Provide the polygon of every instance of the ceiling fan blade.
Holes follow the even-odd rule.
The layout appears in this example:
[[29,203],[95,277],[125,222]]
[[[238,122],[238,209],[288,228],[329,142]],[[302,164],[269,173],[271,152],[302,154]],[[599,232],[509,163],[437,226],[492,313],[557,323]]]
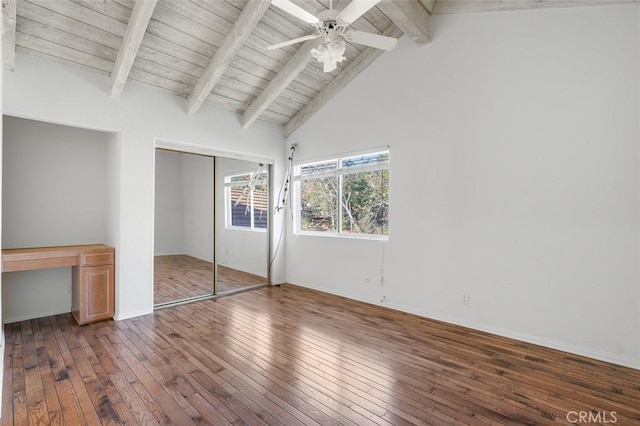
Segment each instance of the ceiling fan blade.
[[292,15],[310,24],[314,24],[319,22],[319,19],[312,14],[288,0],[272,0],[271,4]]
[[320,37],[320,34],[312,34],[287,41],[269,46],[268,45],[267,50],[273,50],[281,48],[290,45],[313,39]]
[[376,48],[381,49],[387,51],[393,50],[397,46],[398,40],[394,38],[355,30],[348,33],[347,38],[351,42]]
[[353,23],[356,20],[379,2],[381,0],[353,0],[338,14],[336,19],[349,24]]

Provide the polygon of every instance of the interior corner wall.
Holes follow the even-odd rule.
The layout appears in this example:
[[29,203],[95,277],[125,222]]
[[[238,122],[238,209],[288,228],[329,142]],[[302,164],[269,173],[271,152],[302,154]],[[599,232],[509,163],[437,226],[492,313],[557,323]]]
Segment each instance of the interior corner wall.
[[[227,227],[227,218],[225,184],[225,177],[229,175],[249,172],[253,172],[258,168],[258,163],[218,157],[217,166],[217,213],[217,232],[218,264],[227,267],[259,276],[266,277],[268,260],[267,251],[267,233],[259,230],[232,229]],[[272,197],[274,191],[272,187],[271,191]]]
[[[104,211],[106,152],[109,134],[6,116],[3,120],[3,157],[5,161],[3,169],[4,178],[2,211],[3,248],[15,248],[100,243],[104,242],[105,218]],[[31,271],[5,273],[2,290],[5,303],[3,310],[5,323],[71,311],[70,287],[71,283],[71,268],[59,268],[47,272]],[[68,161],[72,154],[74,161]]]
[[[116,241],[116,320],[151,313],[153,309],[154,193],[154,173],[155,149],[158,140],[173,141],[189,147],[195,151],[203,150],[266,158],[275,164],[276,180],[281,181],[286,167],[286,158],[282,152],[283,139],[281,126],[259,121],[246,130],[240,128],[238,115],[207,103],[194,115],[186,114],[183,99],[163,91],[128,81],[121,98],[114,98],[108,95],[108,76],[17,52],[15,71],[3,73],[3,111],[7,115],[111,132],[119,135],[117,150],[117,164],[113,167],[119,178],[114,195],[118,197],[117,220],[112,220],[112,225],[117,226]],[[276,280],[284,280],[284,262],[278,258],[274,264]]]
[[[287,140],[297,144],[296,161],[304,161],[388,144],[390,148],[390,233],[388,242],[291,235],[287,238],[287,278],[289,282],[555,348],[640,368],[640,278],[639,274],[640,204],[639,102],[640,60],[638,5],[625,5],[458,15],[434,16],[432,44],[419,48],[404,36],[397,49],[382,56]],[[470,294],[469,306],[462,304],[463,294]]]

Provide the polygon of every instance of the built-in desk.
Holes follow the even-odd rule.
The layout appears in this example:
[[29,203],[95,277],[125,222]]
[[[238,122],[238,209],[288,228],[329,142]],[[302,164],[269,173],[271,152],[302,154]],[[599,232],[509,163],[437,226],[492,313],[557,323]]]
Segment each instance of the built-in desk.
[[46,247],[11,249],[2,249],[2,272],[16,272],[30,270],[64,267],[72,267],[72,314],[80,325],[113,317],[115,310],[115,248],[101,244],[89,245]]

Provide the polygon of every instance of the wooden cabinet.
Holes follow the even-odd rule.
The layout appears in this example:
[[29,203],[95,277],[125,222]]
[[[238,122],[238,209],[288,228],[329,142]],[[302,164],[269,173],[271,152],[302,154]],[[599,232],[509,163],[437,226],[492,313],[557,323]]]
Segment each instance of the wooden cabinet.
[[72,313],[77,322],[81,324],[112,318],[115,312],[115,248],[97,243],[95,245],[45,247],[17,249],[2,249],[2,272],[15,272],[29,270],[72,266]]
[[115,283],[114,252],[113,248],[104,248],[106,249],[80,253],[79,265],[72,268],[72,315],[80,325],[113,317],[115,309]]

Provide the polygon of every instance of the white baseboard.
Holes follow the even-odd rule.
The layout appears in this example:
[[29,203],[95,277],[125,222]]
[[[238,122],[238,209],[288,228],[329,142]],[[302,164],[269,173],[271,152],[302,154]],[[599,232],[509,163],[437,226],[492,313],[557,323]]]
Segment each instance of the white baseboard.
[[484,326],[484,325],[462,320],[445,315],[440,314],[419,312],[409,308],[399,305],[386,304],[382,306],[392,309],[413,314],[419,316],[469,328],[503,337],[521,341],[590,358],[640,370],[640,360],[599,351],[574,345],[540,336],[532,335],[511,330]]
[[119,321],[128,319],[153,313],[153,309],[149,310],[150,309],[143,309],[145,310],[141,310],[132,312],[122,313],[118,313],[114,316],[114,320]]
[[446,315],[431,312],[421,311],[397,304],[379,303],[379,301],[368,299],[358,295],[343,293],[332,293],[323,288],[312,285],[308,285],[287,281],[292,284],[311,289],[355,300],[380,306],[426,318],[440,321],[469,328],[480,331],[525,342],[582,356],[623,366],[640,370],[640,359],[636,359],[599,351],[570,344],[539,336],[532,335],[511,330],[489,327]]
[[54,311],[40,312],[16,317],[4,318],[3,323],[8,324],[28,320],[45,317],[63,314],[70,313],[70,308],[65,308],[67,309]]

